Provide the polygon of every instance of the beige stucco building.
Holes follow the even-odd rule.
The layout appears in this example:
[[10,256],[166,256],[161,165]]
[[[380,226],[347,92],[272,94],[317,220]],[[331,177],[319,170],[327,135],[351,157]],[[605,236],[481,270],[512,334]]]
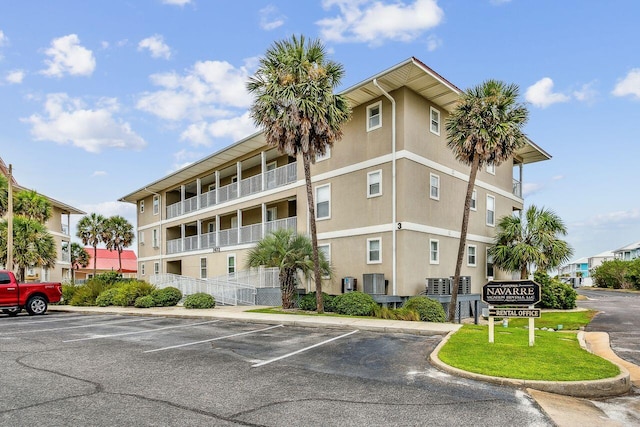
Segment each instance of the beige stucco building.
[[[386,295],[410,296],[425,291],[425,278],[440,278],[453,276],[469,168],[456,160],[446,144],[445,121],[459,98],[461,91],[415,58],[411,58],[342,92],[349,100],[353,109],[351,121],[345,126],[343,139],[312,166],[319,247],[329,255],[336,275],[323,284],[323,290],[335,294],[342,292],[342,277],[356,277],[360,291],[364,274],[382,274],[387,282]],[[263,133],[257,133],[178,171],[146,185],[120,199],[136,204],[138,213],[138,276],[144,279],[155,273],[169,273],[204,278],[244,269],[248,250],[268,231],[280,227],[294,228],[299,233],[308,233],[307,201],[302,162],[281,154],[266,145]],[[471,277],[472,290],[478,293],[489,277],[498,275],[487,260],[486,251],[492,240],[498,218],[523,209],[521,190],[523,164],[551,159],[546,152],[530,141],[511,161],[479,171],[475,189],[462,275]]]

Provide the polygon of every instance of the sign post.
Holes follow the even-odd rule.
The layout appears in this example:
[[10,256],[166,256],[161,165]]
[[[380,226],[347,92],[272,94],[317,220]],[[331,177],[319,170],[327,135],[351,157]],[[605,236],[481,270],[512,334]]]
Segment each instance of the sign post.
[[535,338],[534,330],[535,324],[534,319],[540,316],[540,310],[534,308],[536,303],[541,300],[540,285],[533,281],[529,280],[518,280],[514,281],[492,281],[483,286],[482,300],[489,305],[489,343],[493,343],[495,338],[495,326],[494,317],[520,317],[529,318],[529,346],[533,346]]

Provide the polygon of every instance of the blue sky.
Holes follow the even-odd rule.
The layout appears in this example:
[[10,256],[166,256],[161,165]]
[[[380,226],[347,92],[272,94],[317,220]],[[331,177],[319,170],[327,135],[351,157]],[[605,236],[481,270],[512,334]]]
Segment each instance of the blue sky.
[[307,1],[120,0],[98,1],[60,0],[1,1],[0,7],[0,157],[13,166],[18,183],[88,212],[123,215],[135,224],[135,206],[116,202],[121,197],[185,165],[199,159],[255,131],[246,111],[251,101],[244,86],[262,53],[275,41],[298,34],[323,40],[333,59],[343,64],[347,73],[340,88],[347,88],[414,55],[463,90],[492,77],[520,85],[522,100],[528,102],[531,116],[525,130],[529,137],[553,156],[553,160],[524,167],[525,202],[553,209],[566,221],[576,257],[587,256],[640,240],[640,199],[637,187],[640,123],[640,25],[640,5],[637,1],[541,0],[440,0],[339,0]]

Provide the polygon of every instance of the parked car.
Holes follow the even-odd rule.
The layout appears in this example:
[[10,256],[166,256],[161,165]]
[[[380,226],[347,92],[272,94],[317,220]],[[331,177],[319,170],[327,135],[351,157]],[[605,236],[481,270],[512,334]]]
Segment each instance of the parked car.
[[12,271],[0,270],[0,308],[2,312],[11,316],[16,316],[23,308],[31,315],[43,315],[47,310],[48,304],[61,301],[62,291],[62,287],[60,283],[18,283]]

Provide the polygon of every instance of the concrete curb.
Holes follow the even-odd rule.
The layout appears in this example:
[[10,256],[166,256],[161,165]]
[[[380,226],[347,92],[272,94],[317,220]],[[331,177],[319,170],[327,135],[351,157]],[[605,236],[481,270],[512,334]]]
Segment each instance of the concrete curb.
[[516,379],[496,377],[473,373],[456,368],[446,364],[439,359],[438,354],[454,332],[450,332],[433,351],[430,356],[431,363],[440,369],[451,374],[465,378],[482,381],[504,386],[509,386],[519,388],[529,388],[541,391],[575,397],[588,398],[597,398],[623,395],[629,392],[631,388],[630,374],[625,367],[613,361],[620,369],[621,373],[615,377],[606,379],[587,381],[547,381]]

